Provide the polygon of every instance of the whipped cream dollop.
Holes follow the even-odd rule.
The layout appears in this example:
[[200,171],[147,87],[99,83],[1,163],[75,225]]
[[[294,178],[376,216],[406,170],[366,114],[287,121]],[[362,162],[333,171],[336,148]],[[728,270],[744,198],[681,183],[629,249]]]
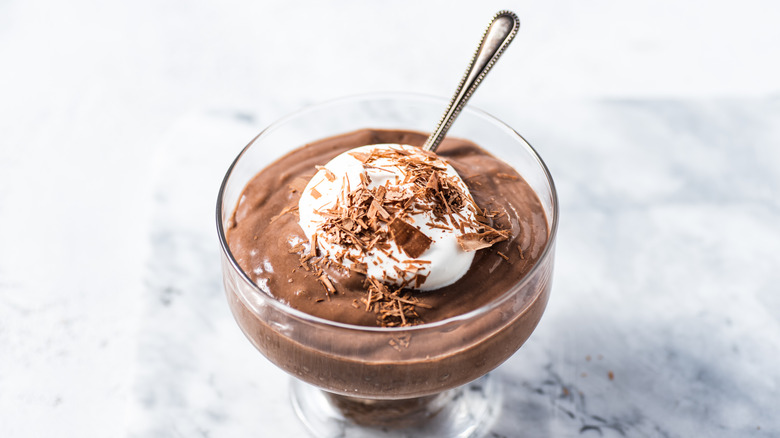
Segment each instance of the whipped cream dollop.
[[356,148],[343,153],[318,169],[303,191],[299,203],[299,223],[310,243],[310,253],[321,257],[324,262],[365,274],[369,278],[397,286],[425,290],[437,289],[454,283],[468,271],[474,257],[474,250],[487,246],[484,230],[480,223],[482,212],[474,201],[461,177],[450,165],[436,155],[413,146],[394,144],[378,144]]

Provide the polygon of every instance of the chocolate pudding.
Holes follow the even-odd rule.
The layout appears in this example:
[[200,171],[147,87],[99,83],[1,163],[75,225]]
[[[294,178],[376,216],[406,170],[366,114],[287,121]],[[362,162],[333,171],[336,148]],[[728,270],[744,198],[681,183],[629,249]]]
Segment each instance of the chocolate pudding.
[[[333,321],[366,326],[378,325],[375,315],[354,304],[363,302],[366,295],[363,276],[336,270],[327,271],[336,292],[329,294],[319,275],[307,270],[301,263],[301,254],[305,249],[296,249],[297,242],[308,241],[299,224],[295,209],[302,192],[295,182],[300,178],[307,182],[314,174],[316,166],[324,164],[340,153],[359,146],[384,143],[420,145],[427,139],[422,133],[397,131],[363,130],[310,144],[285,156],[258,174],[246,187],[227,232],[229,246],[240,266],[261,289],[280,301],[304,312]],[[517,172],[505,163],[495,158],[471,142],[447,138],[438,149],[438,155],[448,160],[464,180],[477,204],[492,213],[491,224],[494,228],[508,231],[510,238],[477,252],[468,273],[454,284],[432,291],[410,292],[419,304],[416,309],[422,323],[430,323],[465,313],[483,306],[503,294],[532,268],[545,246],[548,234],[547,219],[538,197]]]
[[532,270],[548,245],[549,227],[543,206],[534,191],[513,168],[468,140],[447,138],[436,152],[460,174],[476,204],[485,211],[487,227],[501,231],[506,238],[476,252],[468,271],[457,282],[431,291],[404,289],[404,300],[414,319],[389,320],[367,309],[365,275],[341,269],[312,270],[304,261],[311,248],[300,244],[308,240],[299,224],[296,210],[301,194],[301,184],[313,176],[317,168],[343,152],[361,146],[391,143],[421,146],[427,137],[419,132],[365,129],[311,143],[286,155],[258,173],[246,187],[230,220],[226,224],[227,245],[239,266],[261,292],[298,311],[337,323],[322,331],[322,321],[311,320],[295,312],[278,312],[279,305],[268,306],[267,300],[241,297],[237,289],[246,287],[238,277],[225,278],[230,306],[241,328],[257,348],[280,367],[302,379],[334,393],[370,398],[399,399],[429,395],[467,383],[490,371],[514,353],[530,335],[540,319],[548,299],[552,264],[543,264]]

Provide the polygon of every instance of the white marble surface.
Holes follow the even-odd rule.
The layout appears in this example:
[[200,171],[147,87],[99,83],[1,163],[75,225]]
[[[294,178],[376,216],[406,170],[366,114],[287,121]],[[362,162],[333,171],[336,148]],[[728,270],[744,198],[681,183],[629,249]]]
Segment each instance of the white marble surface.
[[625,2],[480,3],[462,2],[260,2],[0,2],[0,437],[302,436],[286,397],[286,377],[252,349],[231,319],[221,293],[213,210],[218,183],[233,156],[263,126],[304,104],[359,92],[393,90],[449,95],[489,15],[508,6],[524,20],[519,36],[472,102],[515,127],[541,152],[557,181],[562,211],[554,291],[546,314],[530,341],[497,372],[508,388],[503,415],[491,433],[493,437],[622,436],[780,436],[780,220],[780,64],[771,54],[780,41],[779,8],[775,2]]

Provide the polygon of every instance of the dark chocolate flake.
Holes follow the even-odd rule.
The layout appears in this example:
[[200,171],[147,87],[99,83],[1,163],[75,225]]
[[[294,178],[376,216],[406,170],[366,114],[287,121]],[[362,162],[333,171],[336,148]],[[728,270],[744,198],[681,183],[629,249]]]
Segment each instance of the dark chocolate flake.
[[408,256],[414,258],[419,258],[430,246],[433,240],[416,227],[397,217],[388,224],[393,238],[399,248]]

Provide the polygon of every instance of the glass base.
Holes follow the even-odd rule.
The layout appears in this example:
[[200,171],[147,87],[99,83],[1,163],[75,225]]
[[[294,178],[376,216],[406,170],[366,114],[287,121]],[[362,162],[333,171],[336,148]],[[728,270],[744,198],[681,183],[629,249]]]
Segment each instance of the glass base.
[[500,386],[489,374],[466,385],[431,396],[398,400],[379,400],[350,397],[329,393],[296,379],[292,379],[291,388],[292,404],[298,416],[313,436],[319,438],[370,438],[374,437],[393,438],[418,437],[442,438],[446,437],[471,438],[480,437],[487,433],[500,412],[502,397]]

